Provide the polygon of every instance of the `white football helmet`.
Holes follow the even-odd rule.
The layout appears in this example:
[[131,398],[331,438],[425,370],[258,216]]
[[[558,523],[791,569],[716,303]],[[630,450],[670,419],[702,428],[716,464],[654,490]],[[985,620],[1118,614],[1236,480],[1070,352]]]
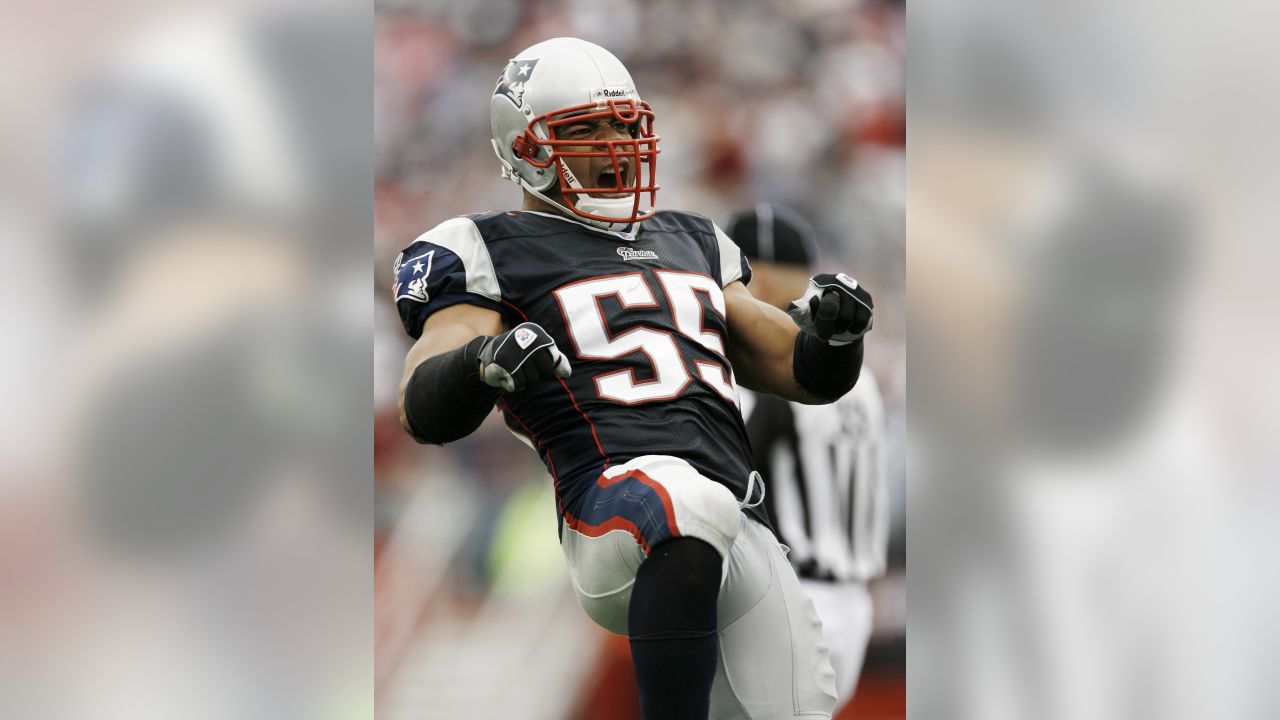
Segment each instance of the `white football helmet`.
[[[659,137],[653,133],[653,111],[639,97],[630,74],[616,57],[597,45],[575,38],[563,37],[537,43],[510,60],[498,82],[491,100],[491,126],[493,147],[502,165],[502,174],[533,195],[596,226],[613,229],[652,217],[658,188],[655,182]],[[557,129],[573,123],[612,118],[632,126],[631,139],[566,140],[557,137]],[[567,157],[610,158],[613,178],[577,178],[561,159]],[[553,200],[544,193],[558,183],[564,202]],[[607,193],[616,197],[598,197],[590,193]],[[648,194],[647,206],[642,206],[643,195]]]

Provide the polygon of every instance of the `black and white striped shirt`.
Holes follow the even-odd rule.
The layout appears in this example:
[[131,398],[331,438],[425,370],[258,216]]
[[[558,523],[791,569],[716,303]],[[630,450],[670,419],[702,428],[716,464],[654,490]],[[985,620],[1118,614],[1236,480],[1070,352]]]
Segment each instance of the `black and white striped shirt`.
[[801,578],[846,582],[866,581],[884,573],[889,525],[888,499],[885,478],[885,412],[876,380],[865,367],[853,391],[831,405],[804,405],[743,390],[743,412],[757,465],[767,484],[765,503],[781,542],[790,547],[790,558]]

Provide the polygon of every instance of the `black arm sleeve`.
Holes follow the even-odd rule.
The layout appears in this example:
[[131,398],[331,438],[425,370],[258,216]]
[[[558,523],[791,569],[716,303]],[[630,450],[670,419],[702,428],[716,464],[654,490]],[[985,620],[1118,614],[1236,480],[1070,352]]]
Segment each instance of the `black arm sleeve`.
[[861,338],[850,344],[836,347],[809,334],[802,332],[797,335],[793,356],[793,374],[800,387],[814,397],[825,402],[833,402],[854,387],[860,374],[863,357],[863,342]]
[[442,444],[460,439],[475,431],[492,409],[502,390],[483,383],[479,376],[479,351],[487,337],[482,336],[474,339],[461,348],[429,358],[415,369],[406,388],[403,403],[405,415],[412,435],[421,442]]

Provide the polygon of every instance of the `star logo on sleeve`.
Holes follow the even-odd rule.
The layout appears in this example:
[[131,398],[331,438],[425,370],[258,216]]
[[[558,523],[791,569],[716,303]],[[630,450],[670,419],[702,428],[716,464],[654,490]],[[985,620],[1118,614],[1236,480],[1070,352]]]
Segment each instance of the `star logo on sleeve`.
[[427,291],[428,281],[431,273],[435,249],[397,263],[398,270],[395,287],[396,299],[411,299],[426,303],[429,296]]
[[411,263],[410,268],[414,276],[422,274],[429,276],[431,272],[432,263],[435,250],[431,250],[421,255],[406,260],[405,263]]

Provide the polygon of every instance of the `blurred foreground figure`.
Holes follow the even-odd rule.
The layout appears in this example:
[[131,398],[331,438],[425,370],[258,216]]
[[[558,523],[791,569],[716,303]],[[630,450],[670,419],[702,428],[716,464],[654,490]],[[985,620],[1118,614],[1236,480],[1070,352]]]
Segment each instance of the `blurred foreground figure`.
[[748,387],[807,403],[833,402],[855,385],[862,363],[862,335],[872,327],[869,293],[845,274],[812,277],[788,315],[749,294],[750,268],[730,238],[703,215],[656,209],[658,146],[653,110],[642,101],[626,68],[604,48],[568,37],[531,46],[508,63],[490,100],[492,139],[505,178],[522,187],[524,210],[454,217],[418,238],[396,259],[394,293],[404,328],[417,342],[409,352],[399,398],[404,429],[422,442],[446,443],[471,434],[497,404],[511,430],[538,451],[555,480],[561,543],[581,605],[598,625],[629,638],[645,720],[829,718],[835,702],[833,675],[818,619],[770,528],[739,407],[735,375]]
[[362,261],[369,222],[367,122],[348,100],[365,80],[367,53],[357,15],[330,4],[306,7],[190,9],[156,23],[118,47],[76,89],[64,127],[59,195],[66,285],[76,298],[76,367],[69,373],[78,513],[110,589],[93,691],[77,696],[98,717],[316,717],[352,700],[369,667],[364,621],[369,616],[370,446],[367,419],[367,365],[368,325],[351,308],[368,282],[363,262],[335,263],[342,255]]
[[[1186,321],[1188,239],[1180,207],[1159,187],[1134,177],[1110,157],[1067,157],[1032,136],[937,132],[919,142],[935,162],[912,181],[912,355],[912,487],[913,600],[910,645],[914,717],[1078,719],[1237,717],[1209,692],[1218,669],[1193,669],[1217,630],[1205,621],[1213,588],[1201,582],[1215,565],[1216,477],[1187,379],[1193,375],[1181,357],[1175,332]],[[988,182],[969,182],[979,170]]]
[[[889,524],[884,452],[885,410],[875,378],[865,367],[854,389],[831,405],[811,405],[789,402],[775,396],[743,392],[743,412],[755,459],[769,489],[765,503],[782,543],[790,548],[789,558],[820,617],[836,675],[837,713],[852,699],[872,629],[872,602],[865,584],[885,571]],[[788,209],[763,203],[750,210],[737,213],[728,221],[727,232],[752,263],[756,298],[780,308],[787,308],[790,300],[803,290],[817,257],[817,238],[808,223]]]

